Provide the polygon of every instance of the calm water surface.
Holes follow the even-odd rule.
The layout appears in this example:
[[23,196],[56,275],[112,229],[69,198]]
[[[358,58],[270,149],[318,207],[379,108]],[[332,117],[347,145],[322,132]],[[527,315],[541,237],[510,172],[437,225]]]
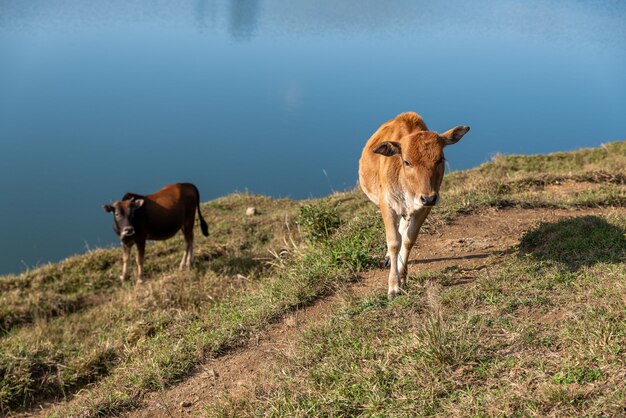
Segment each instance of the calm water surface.
[[321,196],[356,185],[358,156],[367,138],[383,122],[408,109],[420,112],[432,130],[442,131],[458,124],[469,124],[473,131],[446,153],[451,171],[475,166],[497,153],[537,153],[574,149],[626,138],[626,1],[467,1],[269,0],[110,1],[0,0],[0,273],[17,271],[117,241],[111,229],[111,216],[100,207],[130,191],[146,194],[174,181],[196,182],[205,200],[236,191],[302,198]]

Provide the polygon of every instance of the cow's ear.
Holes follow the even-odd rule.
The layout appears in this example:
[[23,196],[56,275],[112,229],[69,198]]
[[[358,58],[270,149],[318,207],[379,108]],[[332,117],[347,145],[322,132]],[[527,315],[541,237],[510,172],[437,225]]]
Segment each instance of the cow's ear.
[[109,212],[113,212],[115,210],[113,206],[108,204],[104,204],[106,205],[103,205],[104,210],[109,213]]
[[374,153],[380,154],[386,156],[392,156],[401,153],[400,143],[392,141],[385,141],[380,144],[375,148],[373,150]]
[[144,202],[144,199],[134,199],[136,200],[132,200],[132,205],[133,205],[135,209],[137,209],[143,206]]
[[444,146],[453,144],[457,142],[470,130],[470,126],[458,126],[447,131],[440,135],[444,142]]

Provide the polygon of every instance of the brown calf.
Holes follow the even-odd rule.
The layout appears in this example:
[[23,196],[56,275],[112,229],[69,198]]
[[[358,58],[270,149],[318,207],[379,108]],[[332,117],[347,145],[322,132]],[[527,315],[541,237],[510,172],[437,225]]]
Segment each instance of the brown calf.
[[183,257],[180,264],[180,269],[191,268],[193,256],[193,229],[195,217],[195,211],[197,210],[203,235],[208,236],[208,227],[200,211],[200,201],[199,192],[195,185],[188,183],[178,183],[164,187],[159,191],[150,195],[144,196],[132,193],[126,193],[121,201],[117,201],[110,205],[104,205],[105,212],[114,212],[114,222],[113,227],[121,241],[123,252],[123,266],[120,278],[122,281],[126,278],[128,261],[132,247],[135,243],[137,247],[136,261],[138,266],[137,279],[138,284],[142,282],[142,275],[146,240],[164,240],[173,236],[182,228],[185,241],[185,248]]
[[459,141],[469,130],[469,126],[458,126],[442,134],[429,131],[421,117],[416,113],[411,112],[401,114],[381,126],[368,141],[363,150],[359,165],[359,183],[361,188],[371,201],[379,205],[385,226],[387,246],[387,260],[390,265],[388,285],[388,295],[391,299],[399,294],[406,281],[408,257],[417,237],[420,228],[430,211],[439,202],[439,190],[444,174],[444,147]]

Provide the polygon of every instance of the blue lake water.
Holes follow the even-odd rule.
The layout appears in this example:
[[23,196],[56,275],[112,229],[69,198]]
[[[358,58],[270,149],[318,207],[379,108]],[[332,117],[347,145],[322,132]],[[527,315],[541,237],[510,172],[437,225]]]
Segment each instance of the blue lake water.
[[358,157],[366,140],[381,123],[409,109],[421,113],[431,130],[442,131],[462,123],[473,129],[462,141],[447,150],[448,170],[458,170],[478,165],[497,153],[540,153],[586,147],[626,138],[626,1],[527,0],[444,1],[394,0],[282,0],[96,1],[0,0],[0,273],[14,272],[116,242],[109,215],[100,207],[130,191],[147,194],[176,181],[194,181],[205,200],[236,191],[300,198],[316,197],[356,186]]

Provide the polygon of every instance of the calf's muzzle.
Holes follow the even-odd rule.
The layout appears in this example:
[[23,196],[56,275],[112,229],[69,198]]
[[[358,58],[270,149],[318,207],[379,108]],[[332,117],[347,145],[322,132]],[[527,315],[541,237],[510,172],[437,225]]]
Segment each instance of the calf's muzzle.
[[438,194],[436,193],[429,196],[427,195],[421,195],[420,198],[420,202],[425,206],[435,206],[437,202],[438,198]]

